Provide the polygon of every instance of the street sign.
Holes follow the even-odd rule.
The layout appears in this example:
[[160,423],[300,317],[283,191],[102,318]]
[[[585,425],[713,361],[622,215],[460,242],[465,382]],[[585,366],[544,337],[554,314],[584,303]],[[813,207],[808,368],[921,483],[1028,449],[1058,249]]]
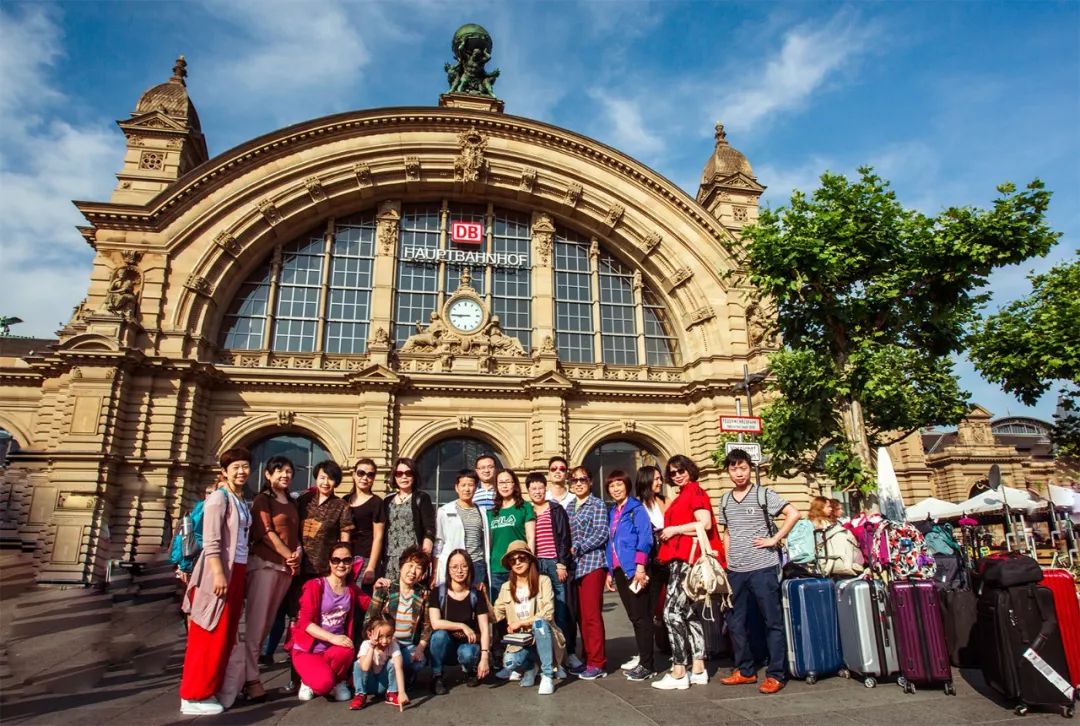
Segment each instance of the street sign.
[[719,421],[720,429],[725,432],[748,433],[752,433],[756,434],[762,432],[762,421],[760,417],[750,416],[720,416]]
[[451,240],[455,243],[464,245],[477,246],[482,244],[484,235],[483,232],[483,223],[479,222],[469,222],[453,221],[450,223],[451,235]]
[[725,455],[736,449],[740,449],[749,454],[752,462],[756,465],[761,463],[762,459],[762,449],[760,443],[752,442],[729,442],[725,443]]

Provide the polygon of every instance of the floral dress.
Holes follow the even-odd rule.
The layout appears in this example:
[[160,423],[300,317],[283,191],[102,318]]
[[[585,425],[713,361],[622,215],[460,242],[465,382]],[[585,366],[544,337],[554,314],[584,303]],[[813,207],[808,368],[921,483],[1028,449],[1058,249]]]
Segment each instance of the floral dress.
[[411,497],[401,504],[395,495],[390,503],[386,537],[386,564],[385,577],[392,582],[397,582],[399,573],[399,559],[404,550],[417,544],[413,515]]

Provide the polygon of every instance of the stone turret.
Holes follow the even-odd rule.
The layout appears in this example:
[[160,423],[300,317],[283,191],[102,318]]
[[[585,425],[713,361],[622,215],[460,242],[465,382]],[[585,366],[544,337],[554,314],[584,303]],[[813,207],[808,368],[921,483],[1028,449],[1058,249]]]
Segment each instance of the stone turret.
[[196,109],[189,97],[186,85],[187,65],[185,58],[180,55],[173,68],[173,75],[168,81],[150,88],[141,96],[130,118],[116,122],[127,138],[127,148],[122,169],[117,173],[118,183],[111,198],[111,202],[142,204],[151,199],[184,174],[207,160],[208,154]]
[[717,123],[715,129],[715,148],[704,168],[697,199],[717,219],[736,234],[746,225],[757,219],[760,196],[766,188],[757,182],[748,159],[728,142],[723,124]]

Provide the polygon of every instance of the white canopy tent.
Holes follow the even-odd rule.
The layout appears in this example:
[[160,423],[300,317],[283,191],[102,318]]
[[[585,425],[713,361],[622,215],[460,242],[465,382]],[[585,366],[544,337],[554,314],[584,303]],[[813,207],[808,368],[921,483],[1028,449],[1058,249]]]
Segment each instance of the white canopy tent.
[[1018,514],[1046,508],[1047,503],[1034,500],[1026,491],[1003,486],[998,491],[988,490],[956,505],[963,513],[976,514],[983,514],[1003,512],[1006,499],[1010,509],[1015,510]]
[[1069,488],[1049,484],[1050,498],[1056,508],[1064,508],[1069,509],[1074,512],[1080,511],[1080,494]]
[[910,522],[917,522],[929,518],[937,520],[963,517],[964,511],[959,505],[932,497],[929,497],[906,509],[906,519]]

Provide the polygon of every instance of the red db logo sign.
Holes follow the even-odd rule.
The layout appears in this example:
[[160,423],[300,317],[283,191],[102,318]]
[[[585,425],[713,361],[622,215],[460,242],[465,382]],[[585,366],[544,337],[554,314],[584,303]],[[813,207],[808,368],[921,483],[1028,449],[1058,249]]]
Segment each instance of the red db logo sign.
[[465,245],[478,246],[482,244],[483,240],[483,224],[480,222],[460,222],[454,221],[450,223],[451,233],[451,240],[455,243]]

